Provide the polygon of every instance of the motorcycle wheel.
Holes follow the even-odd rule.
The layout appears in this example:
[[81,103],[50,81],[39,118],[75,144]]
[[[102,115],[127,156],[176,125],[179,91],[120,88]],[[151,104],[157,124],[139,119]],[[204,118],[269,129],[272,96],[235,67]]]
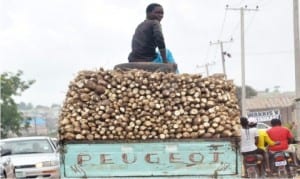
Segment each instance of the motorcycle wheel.
[[288,176],[291,178],[293,178],[297,176],[297,174],[296,167],[288,166],[287,165],[288,169]]
[[258,172],[259,172],[257,168],[255,167],[249,167],[248,169],[247,167],[247,172],[248,178],[258,178],[259,177]]
[[278,177],[287,178],[288,176],[288,174],[286,168],[285,167],[283,168],[278,168],[277,171]]

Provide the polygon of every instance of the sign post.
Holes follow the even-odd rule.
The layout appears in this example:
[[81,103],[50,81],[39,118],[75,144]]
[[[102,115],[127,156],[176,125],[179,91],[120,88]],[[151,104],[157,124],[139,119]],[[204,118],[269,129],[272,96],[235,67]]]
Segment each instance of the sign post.
[[273,110],[258,111],[248,112],[247,115],[249,117],[253,117],[257,119],[257,122],[263,122],[270,121],[275,118],[281,119],[280,118],[280,111],[279,109],[275,109]]

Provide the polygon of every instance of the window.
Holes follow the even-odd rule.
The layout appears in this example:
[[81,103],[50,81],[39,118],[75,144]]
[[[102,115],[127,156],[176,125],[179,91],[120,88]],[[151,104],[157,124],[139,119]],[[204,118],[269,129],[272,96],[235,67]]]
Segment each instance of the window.
[[47,139],[33,139],[31,140],[23,140],[7,141],[5,142],[4,147],[12,150],[12,154],[21,154],[40,153],[53,153],[54,151],[51,145]]

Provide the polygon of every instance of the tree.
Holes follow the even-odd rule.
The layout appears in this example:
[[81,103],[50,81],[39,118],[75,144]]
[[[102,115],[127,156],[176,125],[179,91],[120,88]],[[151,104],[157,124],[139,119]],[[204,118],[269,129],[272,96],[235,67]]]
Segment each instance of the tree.
[[269,93],[270,91],[269,87],[268,89],[267,87],[265,90],[265,93]]
[[22,80],[21,77],[23,74],[23,72],[19,70],[16,74],[10,72],[6,72],[2,73],[0,78],[1,84],[1,98],[0,102],[1,106],[1,138],[4,138],[8,136],[9,132],[16,133],[19,137],[20,133],[21,124],[26,122],[26,120],[28,125],[28,119],[25,119],[22,115],[18,110],[17,104],[15,102],[13,98],[15,96],[20,96],[22,92],[29,88],[35,81],[36,80],[32,80],[26,81]]
[[21,103],[17,104],[19,110],[28,110],[33,109],[33,105],[30,103],[26,104],[25,102],[19,102]]
[[[252,97],[257,95],[257,91],[253,88],[250,86],[246,85],[246,93],[245,97],[248,98]],[[241,96],[242,88],[238,86],[236,89],[237,99],[238,97],[238,103],[240,107],[241,110]]]
[[[246,96],[244,97],[249,98],[257,95],[257,91],[253,88],[250,86],[246,85]],[[242,88],[238,86],[236,91],[237,91],[238,100],[239,99],[241,99],[241,94]]]

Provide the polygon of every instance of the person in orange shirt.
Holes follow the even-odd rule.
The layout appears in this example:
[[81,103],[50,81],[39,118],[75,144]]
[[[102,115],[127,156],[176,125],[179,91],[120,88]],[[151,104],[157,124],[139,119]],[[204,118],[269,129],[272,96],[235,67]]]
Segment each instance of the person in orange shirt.
[[281,126],[281,121],[282,120],[274,118],[276,119],[272,119],[271,122],[272,128],[266,131],[272,140],[276,140],[280,141],[280,145],[272,146],[270,146],[269,150],[270,152],[283,151],[290,153],[291,157],[292,155],[293,161],[295,166],[299,166],[297,160],[296,153],[296,149],[293,145],[289,145],[294,139],[294,138],[291,132],[288,128],[284,127]]

